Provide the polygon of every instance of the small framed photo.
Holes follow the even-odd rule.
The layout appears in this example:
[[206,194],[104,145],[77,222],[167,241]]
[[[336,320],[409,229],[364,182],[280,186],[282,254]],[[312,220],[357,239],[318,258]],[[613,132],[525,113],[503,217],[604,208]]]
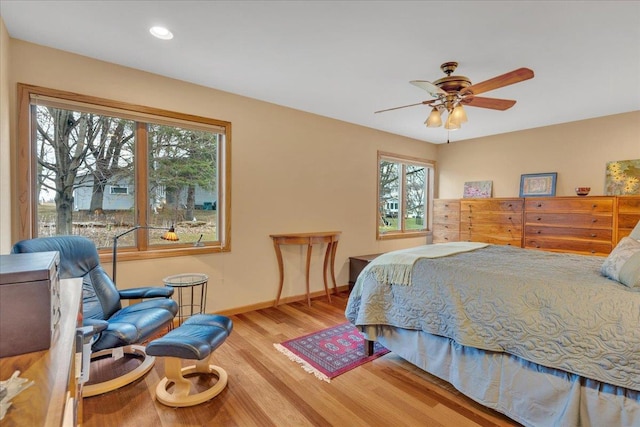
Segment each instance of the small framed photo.
[[532,197],[555,196],[556,188],[557,172],[548,173],[526,174],[521,175],[520,190],[520,197]]
[[474,181],[472,182],[464,182],[463,198],[492,198],[492,181]]

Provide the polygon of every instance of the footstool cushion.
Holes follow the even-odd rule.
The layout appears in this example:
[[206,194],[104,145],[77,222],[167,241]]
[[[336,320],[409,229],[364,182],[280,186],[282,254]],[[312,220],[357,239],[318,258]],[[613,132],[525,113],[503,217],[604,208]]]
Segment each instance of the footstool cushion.
[[147,354],[160,357],[174,357],[182,359],[190,359],[201,360],[210,356],[210,354],[224,342],[231,332],[233,325],[231,319],[225,316],[219,315],[198,314],[189,318],[179,327],[171,331],[162,337],[153,341],[147,345],[146,350]]
[[[227,316],[200,314],[189,318],[179,327],[171,331],[164,336],[149,343],[146,348],[147,354],[165,358],[165,377],[161,379],[156,388],[156,397],[159,402],[172,407],[183,407],[196,405],[211,399],[220,393],[227,386],[228,376],[225,370],[218,366],[209,364],[209,355],[224,342],[231,332],[233,327],[232,321]],[[192,374],[211,374],[218,377],[218,381],[211,387],[198,393],[193,394],[194,389],[193,384],[185,377]],[[182,359],[196,359],[195,365],[182,367]],[[172,391],[167,391],[173,383]]]

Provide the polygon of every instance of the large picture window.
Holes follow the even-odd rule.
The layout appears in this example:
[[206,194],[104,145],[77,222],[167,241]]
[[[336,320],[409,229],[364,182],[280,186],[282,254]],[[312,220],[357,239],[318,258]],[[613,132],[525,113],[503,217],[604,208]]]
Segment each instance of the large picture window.
[[[55,235],[83,235],[93,240],[98,248],[107,255],[113,244],[113,237],[137,225],[143,226],[135,232],[122,236],[117,245],[133,258],[143,252],[145,257],[181,255],[187,253],[229,250],[229,184],[230,123],[226,122],[25,85],[20,85],[19,137],[20,141],[19,176],[28,178],[20,183],[20,212],[25,214],[19,232],[21,238]],[[165,228],[175,226],[180,239],[176,242],[161,240]]]
[[434,162],[427,160],[408,157],[388,153],[378,152],[378,201],[377,212],[378,220],[377,235],[378,239],[405,237],[413,237],[428,233],[429,209],[432,204],[433,192]]

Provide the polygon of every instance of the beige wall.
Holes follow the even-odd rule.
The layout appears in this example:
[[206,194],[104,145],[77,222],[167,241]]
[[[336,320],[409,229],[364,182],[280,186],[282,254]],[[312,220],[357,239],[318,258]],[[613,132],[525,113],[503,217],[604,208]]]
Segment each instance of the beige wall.
[[10,250],[11,244],[11,234],[5,231],[10,230],[11,222],[11,170],[10,143],[10,128],[9,95],[11,86],[9,80],[9,52],[11,40],[7,32],[4,22],[0,16],[0,230],[4,230],[0,234],[0,253],[6,253]]
[[[160,284],[163,277],[184,272],[203,272],[211,277],[207,311],[229,309],[267,302],[275,298],[278,276],[276,261],[269,233],[332,230],[343,230],[336,260],[338,284],[347,284],[349,256],[388,251],[424,243],[424,239],[375,241],[376,167],[377,150],[437,160],[439,197],[461,197],[464,181],[493,180],[496,197],[518,196],[520,174],[558,171],[558,195],[571,195],[575,186],[592,186],[592,194],[602,194],[606,161],[640,158],[640,112],[631,113],[459,142],[437,146],[187,83],[7,38],[3,26],[1,32],[2,77],[0,81],[0,136],[2,151],[1,209],[8,205],[4,201],[15,183],[8,184],[5,175],[9,165],[5,153],[9,139],[15,140],[15,89],[18,82],[42,86],[230,121],[233,125],[232,174],[232,253],[119,263],[120,287]],[[304,294],[304,250],[298,246],[285,249],[286,278],[283,297]],[[322,251],[316,248],[312,262],[312,291],[321,290]],[[8,212],[2,209],[0,219],[1,253],[6,253],[11,242]],[[11,207],[14,227],[18,220],[15,203]],[[11,139],[6,126],[6,116],[11,118]],[[7,95],[11,112],[7,114]]]
[[475,139],[450,143],[437,146],[439,171],[439,198],[462,198],[464,181],[493,180],[494,197],[510,197],[519,196],[520,174],[548,172],[558,172],[556,196],[575,196],[574,188],[578,186],[591,186],[591,195],[602,195],[604,191],[605,166],[608,161],[640,159],[640,111],[628,113]]
[[[276,297],[278,279],[277,263],[269,233],[340,230],[343,234],[337,250],[336,267],[338,283],[344,285],[348,280],[348,257],[397,249],[425,243],[425,238],[376,242],[376,188],[377,150],[430,159],[435,159],[436,149],[433,145],[215,90],[206,88],[12,39],[10,49],[10,76],[12,129],[15,130],[15,86],[19,82],[231,121],[232,127],[232,251],[228,253],[152,260],[121,262],[118,266],[119,287],[129,287],[160,283],[164,276],[188,272],[203,272],[210,276],[207,312],[268,302]],[[286,276],[283,297],[304,294],[304,250],[292,245],[284,250]],[[312,263],[312,291],[322,290],[322,251],[316,246]],[[3,225],[2,235],[8,228]]]

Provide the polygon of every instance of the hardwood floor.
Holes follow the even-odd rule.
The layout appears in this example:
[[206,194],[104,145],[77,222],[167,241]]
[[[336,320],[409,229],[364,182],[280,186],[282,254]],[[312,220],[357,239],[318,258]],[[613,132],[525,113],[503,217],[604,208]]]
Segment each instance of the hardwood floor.
[[129,426],[177,426],[439,426],[519,426],[515,422],[498,413],[481,406],[457,392],[452,386],[415,367],[392,353],[388,354],[344,374],[327,383],[317,379],[274,349],[273,344],[337,324],[345,322],[346,293],[339,296],[333,296],[331,305],[324,297],[314,299],[310,308],[305,301],[291,303],[232,316],[234,329],[228,340],[211,355],[211,362],[224,368],[229,376],[227,388],[212,400],[194,407],[176,409],[167,407],[154,400],[155,386],[163,375],[163,360],[159,357],[155,366],[142,380],[105,395],[84,399],[83,419],[85,427]]

